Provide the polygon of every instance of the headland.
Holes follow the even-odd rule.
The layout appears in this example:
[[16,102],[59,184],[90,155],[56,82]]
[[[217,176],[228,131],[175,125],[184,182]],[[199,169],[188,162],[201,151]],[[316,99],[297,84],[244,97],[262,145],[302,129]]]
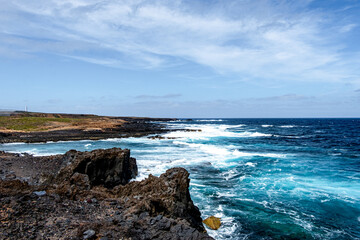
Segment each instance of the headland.
[[159,134],[168,131],[162,125],[154,123],[157,121],[170,121],[175,119],[167,118],[152,118],[130,117],[118,117],[102,116],[86,114],[68,114],[46,113],[26,112],[16,111],[14,112],[7,112],[0,116],[0,143],[23,142],[31,143],[36,142],[59,141],[93,140],[97,140],[110,138],[139,137],[151,134]]

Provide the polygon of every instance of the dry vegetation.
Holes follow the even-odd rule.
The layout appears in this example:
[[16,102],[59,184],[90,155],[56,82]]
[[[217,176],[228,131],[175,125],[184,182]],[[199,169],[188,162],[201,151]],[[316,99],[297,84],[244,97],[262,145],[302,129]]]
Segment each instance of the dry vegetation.
[[44,117],[24,116],[0,116],[0,132],[24,132],[45,131],[68,130],[76,129],[88,131],[93,130],[100,130],[113,128],[123,124],[125,122],[124,120],[105,117],[89,117],[79,118],[63,117],[65,118],[48,116]]

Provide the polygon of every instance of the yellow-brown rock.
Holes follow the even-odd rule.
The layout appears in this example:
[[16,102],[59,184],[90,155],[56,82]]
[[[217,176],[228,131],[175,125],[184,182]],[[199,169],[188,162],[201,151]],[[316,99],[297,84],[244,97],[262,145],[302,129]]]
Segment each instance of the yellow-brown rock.
[[211,216],[207,218],[208,219],[203,220],[203,224],[204,223],[210,228],[214,230],[216,230],[220,228],[221,224],[220,218],[214,217],[215,216]]

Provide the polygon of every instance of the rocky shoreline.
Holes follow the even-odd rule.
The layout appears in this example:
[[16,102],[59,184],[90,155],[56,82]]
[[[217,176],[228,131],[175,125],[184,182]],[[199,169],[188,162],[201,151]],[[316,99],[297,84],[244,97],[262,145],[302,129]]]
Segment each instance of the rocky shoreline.
[[80,152],[72,150],[63,155],[36,157],[30,155],[14,154],[0,152],[0,229],[0,239],[132,239],[213,239],[206,234],[199,210],[192,202],[189,191],[189,174],[184,168],[177,168],[169,169],[159,177],[150,175],[146,180],[128,182],[137,175],[136,159],[130,157],[130,150],[114,148],[105,150],[96,150],[89,152]]
[[[0,144],[3,143],[24,142],[29,143],[56,141],[65,141],[88,140],[96,140],[112,138],[140,137],[155,134],[160,134],[170,131],[162,125],[154,122],[159,121],[170,121],[175,119],[163,118],[142,118],[120,117],[106,117],[104,121],[121,121],[121,124],[115,124],[112,126],[99,129],[82,129],[77,126],[71,129],[44,131],[0,131]],[[78,115],[64,115],[63,113],[62,117],[73,117]],[[94,119],[98,120],[98,116],[91,118],[89,116],[85,115],[89,119]],[[80,119],[85,116],[77,116]],[[43,115],[34,115],[40,117]]]

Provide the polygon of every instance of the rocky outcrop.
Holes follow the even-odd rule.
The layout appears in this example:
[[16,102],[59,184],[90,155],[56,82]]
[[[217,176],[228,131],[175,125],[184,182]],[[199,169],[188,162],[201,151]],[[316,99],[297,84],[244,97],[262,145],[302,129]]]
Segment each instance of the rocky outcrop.
[[[150,175],[146,180],[127,182],[137,174],[136,160],[130,157],[130,151],[115,148],[106,150],[95,150],[91,152],[80,152],[72,150],[63,155],[36,158],[36,157],[0,153],[0,166],[8,167],[8,162],[28,162],[30,170],[26,170],[27,164],[23,165],[24,170],[16,173],[16,179],[8,180],[0,180],[0,204],[2,208],[0,212],[0,239],[126,239],[213,239],[207,235],[203,226],[199,210],[192,202],[189,191],[189,173],[183,168],[171,168],[159,177]],[[37,169],[30,163],[46,163],[47,179],[41,183],[32,181],[30,177],[39,175],[30,174],[28,179],[18,175]],[[1,165],[2,154],[7,158],[6,164]],[[51,172],[49,167],[53,160],[55,168]],[[11,170],[3,168],[3,172]],[[36,170],[41,172],[42,168]]]
[[62,159],[63,155],[59,155],[36,157],[25,153],[23,154],[18,154],[3,152],[0,151],[0,179],[4,180],[8,180],[10,175],[14,179],[16,179],[27,182],[31,185],[38,185],[42,183],[48,179],[53,177],[60,168],[62,163]]
[[62,182],[67,181],[72,178],[75,173],[86,175],[91,186],[103,185],[108,188],[111,188],[117,185],[121,184],[123,185],[129,182],[129,180],[136,177],[138,173],[138,171],[135,159],[130,157],[130,150],[126,149],[113,148],[105,150],[100,149],[89,152],[80,152],[75,150],[71,150],[66,153],[63,158],[63,166],[56,177],[56,182]]
[[159,177],[156,177],[151,175],[146,179],[140,182],[132,182],[124,186],[119,186],[114,189],[116,196],[121,199],[126,198],[125,206],[127,206],[126,214],[141,214],[145,212],[151,216],[155,216],[159,215],[175,219],[179,218],[184,219],[189,222],[191,226],[203,233],[205,230],[201,222],[202,221],[199,209],[194,205],[189,192],[189,173],[183,168],[171,168]]

